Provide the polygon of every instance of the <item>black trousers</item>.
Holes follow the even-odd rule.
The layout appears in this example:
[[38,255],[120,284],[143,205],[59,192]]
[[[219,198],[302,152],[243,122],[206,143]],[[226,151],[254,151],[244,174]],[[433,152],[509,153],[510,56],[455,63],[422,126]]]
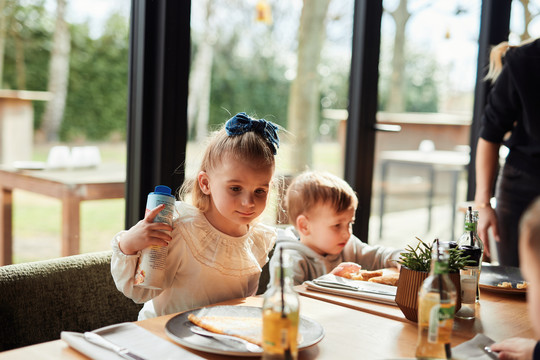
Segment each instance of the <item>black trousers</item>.
[[507,164],[501,170],[498,177],[495,196],[497,201],[495,209],[497,216],[499,230],[500,240],[497,244],[498,257],[501,265],[512,266],[519,266],[518,242],[519,236],[519,222],[522,215],[535,198],[540,196],[540,177],[534,176]]

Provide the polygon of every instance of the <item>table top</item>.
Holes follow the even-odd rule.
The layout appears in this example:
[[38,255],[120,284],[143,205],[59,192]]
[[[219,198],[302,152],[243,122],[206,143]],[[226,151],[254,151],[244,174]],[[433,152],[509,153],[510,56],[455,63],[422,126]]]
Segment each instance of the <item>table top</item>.
[[[126,178],[126,168],[125,164],[115,163],[103,163],[96,167],[79,168],[57,169],[30,170],[22,169],[18,169],[11,166],[0,165],[0,180],[14,179],[18,181],[26,179],[37,179],[47,181],[73,185],[80,184],[109,183],[124,183]],[[6,181],[1,181],[3,185]]]
[[470,160],[470,156],[467,152],[439,150],[430,151],[412,150],[395,150],[391,151],[382,151],[380,155],[380,161],[393,161],[397,162],[421,164],[450,166],[464,166],[469,164]]
[[[406,319],[397,307],[388,305],[306,290],[304,286],[299,286],[301,314],[319,322],[325,330],[325,335],[321,342],[300,352],[299,359],[322,359],[351,358],[351,354],[362,354],[362,358],[413,358],[417,339],[417,324]],[[497,341],[513,336],[534,337],[532,328],[529,322],[525,296],[520,296],[486,292],[482,292],[479,308],[479,316],[473,320],[456,319],[452,336],[452,347],[473,338],[478,333],[482,333]],[[0,359],[27,359],[33,356],[42,359],[86,359],[86,357],[71,348],[62,339],[0,353]],[[138,322],[136,324],[171,342],[165,332],[165,325],[176,313]],[[256,296],[242,299],[227,301],[220,304],[231,305],[262,306],[262,297]],[[193,350],[189,350],[207,359],[231,359],[227,356],[209,354]]]

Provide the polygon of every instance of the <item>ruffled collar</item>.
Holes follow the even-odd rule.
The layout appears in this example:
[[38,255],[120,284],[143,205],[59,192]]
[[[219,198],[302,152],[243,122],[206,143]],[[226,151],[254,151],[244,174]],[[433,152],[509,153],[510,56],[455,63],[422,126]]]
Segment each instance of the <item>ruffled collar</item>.
[[264,224],[256,223],[250,226],[248,233],[240,237],[233,237],[221,232],[211,225],[203,214],[196,208],[186,203],[176,202],[179,215],[177,227],[182,233],[182,238],[186,241],[196,260],[203,264],[216,269],[224,274],[236,276],[246,276],[261,273],[261,266],[266,263],[268,253],[274,243],[276,236],[276,230]]

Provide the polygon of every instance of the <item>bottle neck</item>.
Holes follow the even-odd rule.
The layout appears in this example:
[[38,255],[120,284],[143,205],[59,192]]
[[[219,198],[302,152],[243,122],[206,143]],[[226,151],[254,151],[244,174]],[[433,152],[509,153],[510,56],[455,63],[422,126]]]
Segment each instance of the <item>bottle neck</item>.
[[441,260],[433,259],[431,265],[431,273],[434,275],[441,275],[448,274],[449,272],[449,265],[448,260]]
[[292,283],[292,280],[290,274],[291,270],[290,267],[284,267],[283,270],[283,279],[281,276],[281,270],[279,266],[275,266],[274,271],[274,275],[272,285],[274,287],[290,287]]
[[465,231],[470,232],[477,232],[477,223],[475,222],[465,222]]
[[449,261],[450,257],[449,252],[449,248],[448,244],[444,243],[443,245],[441,242],[440,246],[434,245],[431,256],[431,275],[441,275],[449,273]]

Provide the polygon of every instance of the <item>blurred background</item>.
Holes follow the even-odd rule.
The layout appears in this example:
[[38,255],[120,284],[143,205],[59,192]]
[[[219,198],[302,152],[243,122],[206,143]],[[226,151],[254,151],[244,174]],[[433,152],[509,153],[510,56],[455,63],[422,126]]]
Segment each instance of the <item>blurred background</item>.
[[[188,178],[197,168],[198,158],[207,135],[234,114],[243,111],[256,118],[264,118],[283,126],[277,164],[279,175],[293,176],[306,169],[325,170],[343,177],[353,26],[354,2],[348,0],[198,0],[191,4],[191,63],[188,106],[189,138],[185,166]],[[461,234],[463,218],[460,208],[466,200],[470,134],[477,74],[481,0],[383,0],[377,121],[381,124],[399,126],[400,132],[377,132],[369,233],[367,242],[402,247],[419,237],[449,240]],[[27,122],[30,126],[0,131],[2,166],[10,167],[22,162],[43,163],[46,170],[23,170],[33,172],[46,171],[51,149],[58,146],[77,147],[98,147],[100,156],[96,171],[103,165],[125,170],[131,0],[0,0],[0,82],[2,90],[27,90],[31,112],[14,113],[21,124]],[[22,262],[58,257],[61,253],[62,209],[58,199],[16,189],[13,193],[13,261]],[[124,227],[125,199],[105,199],[81,202],[80,251],[87,252],[110,249],[110,239]],[[509,42],[515,44],[540,34],[540,0],[512,0]],[[72,173],[84,168],[73,161],[61,171]],[[271,208],[265,221],[275,222],[275,209]],[[6,114],[0,99],[0,118]],[[29,140],[12,142],[19,136]]]

